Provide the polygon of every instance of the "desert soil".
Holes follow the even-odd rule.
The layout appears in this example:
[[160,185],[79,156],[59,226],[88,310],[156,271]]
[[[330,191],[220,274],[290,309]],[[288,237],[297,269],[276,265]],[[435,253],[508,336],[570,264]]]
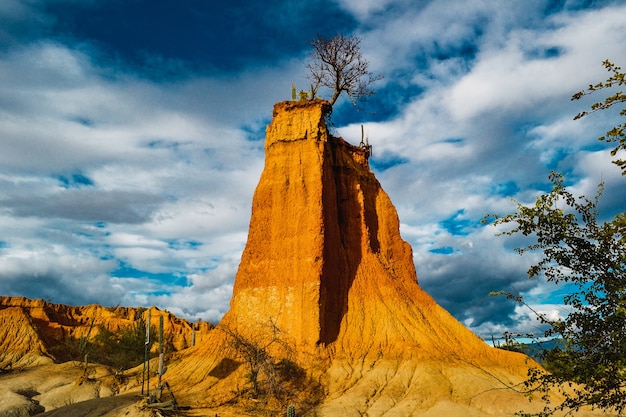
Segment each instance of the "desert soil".
[[140,410],[133,410],[137,407],[128,407],[141,401],[141,396],[134,394],[126,394],[117,396],[93,399],[72,404],[39,414],[40,417],[65,417],[69,416],[76,417],[101,417],[107,415],[118,415],[123,416],[139,415]]

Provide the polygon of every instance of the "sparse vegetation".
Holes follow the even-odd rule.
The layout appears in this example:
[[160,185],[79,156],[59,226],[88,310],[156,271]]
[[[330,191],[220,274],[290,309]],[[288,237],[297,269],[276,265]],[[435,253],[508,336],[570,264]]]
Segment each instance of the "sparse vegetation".
[[[91,356],[93,361],[106,365],[111,366],[119,370],[124,370],[138,365],[143,362],[146,330],[146,324],[140,314],[138,318],[131,326],[126,327],[115,333],[102,329],[94,339],[93,343],[94,347],[93,352]],[[155,337],[150,337],[151,344]],[[155,334],[151,328],[151,334]]]
[[264,396],[282,398],[284,394],[281,384],[280,370],[287,359],[281,359],[271,351],[282,353],[285,358],[291,355],[291,349],[287,343],[280,338],[280,331],[275,323],[271,322],[261,328],[254,337],[244,335],[236,330],[226,327],[221,328],[229,337],[230,344],[235,349],[247,368],[247,376],[253,398]]
[[[522,353],[527,353],[526,349],[524,344],[519,342],[517,338],[524,337],[531,337],[533,336],[528,334],[524,335],[519,333],[504,332],[502,342],[496,340],[492,338],[492,342],[493,346],[499,349]],[[496,293],[492,293],[492,295],[497,295]]]
[[226,327],[217,327],[228,334],[227,347],[234,349],[237,355],[237,359],[241,360],[247,371],[245,376],[248,382],[248,387],[237,394],[243,398],[247,396],[258,404],[272,408],[272,404],[278,404],[280,409],[285,410],[285,406],[291,402],[296,401],[301,409],[309,409],[318,404],[322,397],[320,385],[308,377],[304,369],[291,359],[293,348],[282,338],[282,333],[273,321],[266,324],[260,325],[254,335],[245,335],[234,329]]
[[[516,250],[521,254],[536,251],[543,253],[543,258],[528,270],[529,278],[543,277],[554,284],[565,282],[577,289],[564,297],[563,303],[570,307],[570,312],[562,320],[553,320],[537,312],[538,320],[549,327],[543,336],[561,339],[563,343],[541,353],[541,359],[549,366],[550,374],[537,369],[532,371],[526,384],[529,389],[544,393],[544,399],[549,400],[549,393],[555,388],[560,390],[565,399],[561,404],[547,405],[542,412],[532,415],[547,416],[562,410],[576,410],[585,405],[620,413],[626,408],[626,376],[624,359],[626,355],[625,301],[626,263],[626,217],[623,212],[612,221],[599,223],[597,207],[602,188],[594,199],[574,196],[565,188],[561,174],[552,173],[553,190],[549,193],[538,197],[534,206],[525,206],[518,203],[517,212],[496,219],[495,224],[515,224],[514,229],[501,233],[505,235],[519,234],[536,237],[537,242]],[[508,294],[509,299],[527,305],[521,296]],[[564,389],[572,382],[579,384],[574,390]]]
[[89,361],[112,367],[118,371],[129,369],[142,363],[144,356],[144,352],[146,329],[146,324],[140,310],[134,323],[116,332],[111,331],[101,326],[95,330],[93,319],[87,333],[77,339],[69,338],[62,343],[52,347],[50,352],[61,362],[72,360],[83,361],[87,357]]

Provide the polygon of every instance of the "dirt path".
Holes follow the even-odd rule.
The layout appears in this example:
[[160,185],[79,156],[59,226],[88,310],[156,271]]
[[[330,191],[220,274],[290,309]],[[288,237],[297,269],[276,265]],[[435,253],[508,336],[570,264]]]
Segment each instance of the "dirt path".
[[128,406],[141,400],[141,396],[134,394],[128,394],[110,397],[99,398],[72,404],[47,412],[37,415],[37,417],[65,417],[69,416],[76,417],[101,417],[111,412]]

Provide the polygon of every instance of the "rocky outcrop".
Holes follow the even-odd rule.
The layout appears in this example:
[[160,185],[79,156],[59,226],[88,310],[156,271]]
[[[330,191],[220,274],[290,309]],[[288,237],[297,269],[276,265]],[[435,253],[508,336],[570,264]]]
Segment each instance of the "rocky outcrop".
[[[417,415],[428,411],[440,416],[443,409],[454,410],[455,415],[504,415],[527,403],[525,397],[503,389],[524,381],[529,366],[527,358],[522,355],[491,348],[440,307],[418,284],[410,245],[400,237],[398,212],[369,168],[369,148],[354,146],[328,132],[325,120],[332,109],[326,101],[315,100],[303,102],[283,102],[275,105],[272,122],[267,128],[264,169],[254,194],[248,239],[235,280],[230,308],[207,344],[185,353],[174,369],[194,386],[189,392],[203,393],[205,401],[219,401],[219,392],[232,392],[242,385],[241,359],[228,346],[225,334],[234,332],[271,349],[267,338],[276,336],[277,328],[283,343],[293,349],[293,358],[327,393],[324,402],[316,411],[321,415]],[[232,366],[225,372],[224,362]]]
[[491,362],[493,350],[441,308],[418,285],[411,248],[400,236],[398,215],[391,201],[369,168],[367,148],[352,145],[329,134],[324,120],[331,108],[326,101],[284,102],[275,105],[273,122],[267,127],[265,167],[254,195],[248,239],[235,280],[231,307],[222,324],[240,328],[273,322],[293,341],[299,352],[317,353],[330,352],[331,357],[409,359],[464,357]]
[[[63,348],[67,343],[87,337],[93,338],[103,329],[114,333],[122,329],[133,325],[140,314],[147,321],[148,309],[122,307],[106,308],[99,305],[79,306],[72,306],[50,303],[43,300],[34,300],[21,297],[0,297],[0,369],[36,365],[53,361],[61,361],[80,358],[70,358],[63,356],[68,350]],[[164,319],[164,334],[170,348],[177,351],[191,346],[192,332],[191,323],[152,306],[150,313],[152,327],[158,329],[161,315]],[[198,341],[207,335],[213,326],[209,322],[196,323],[196,337]]]
[[52,362],[52,358],[47,352],[46,348],[34,323],[32,318],[26,313],[22,307],[15,306],[6,308],[0,310],[0,369],[7,370],[21,367],[38,365]]

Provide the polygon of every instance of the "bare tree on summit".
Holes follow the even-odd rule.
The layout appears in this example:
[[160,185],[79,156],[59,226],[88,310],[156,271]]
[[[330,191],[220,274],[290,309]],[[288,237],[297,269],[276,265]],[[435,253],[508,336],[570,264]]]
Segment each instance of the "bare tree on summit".
[[360,48],[361,38],[354,36],[347,36],[339,34],[330,39],[324,37],[318,34],[309,44],[313,47],[310,58],[306,65],[310,72],[308,77],[312,82],[312,91],[314,96],[321,85],[334,91],[329,101],[332,106],[344,91],[354,106],[358,107],[356,102],[375,93],[375,91],[369,86],[374,82],[383,78],[380,74],[374,74],[368,70],[369,63],[362,55]]

